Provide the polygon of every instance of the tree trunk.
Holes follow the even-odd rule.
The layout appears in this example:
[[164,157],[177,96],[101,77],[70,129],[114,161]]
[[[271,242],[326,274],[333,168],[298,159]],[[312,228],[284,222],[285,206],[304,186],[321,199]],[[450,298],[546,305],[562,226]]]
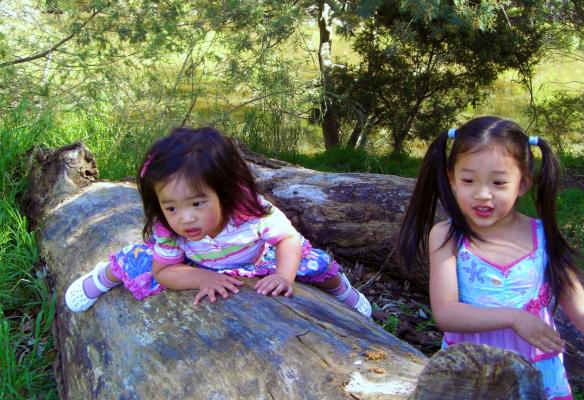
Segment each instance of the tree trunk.
[[331,53],[332,47],[332,11],[330,7],[324,0],[319,0],[318,5],[319,48],[318,56],[322,82],[323,96],[321,115],[322,120],[321,123],[325,147],[327,149],[339,146],[340,142],[340,125],[336,116],[333,103],[329,97],[330,89],[330,68],[332,65]]
[[361,116],[357,121],[355,125],[347,142],[346,147],[349,148],[364,147],[369,128],[369,116]]

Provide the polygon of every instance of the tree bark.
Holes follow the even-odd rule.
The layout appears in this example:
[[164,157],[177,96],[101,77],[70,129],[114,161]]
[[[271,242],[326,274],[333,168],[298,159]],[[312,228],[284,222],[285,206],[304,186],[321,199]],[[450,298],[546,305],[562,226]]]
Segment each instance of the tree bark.
[[465,400],[488,399],[523,400],[543,400],[548,399],[544,392],[540,373],[527,360],[515,353],[484,345],[477,345],[466,343],[452,346],[435,354],[427,364],[419,378],[416,389],[410,400],[443,400],[448,399]]
[[246,151],[246,157],[261,189],[269,199],[289,217],[296,228],[317,247],[331,250],[343,263],[359,263],[375,270],[383,268],[386,276],[410,280],[412,285],[421,290],[427,291],[428,277],[427,266],[413,263],[406,268],[398,265],[392,258],[393,246],[397,238],[402,216],[408,204],[414,184],[414,179],[390,175],[359,173],[328,173],[318,172],[290,164],[268,160],[261,156]]

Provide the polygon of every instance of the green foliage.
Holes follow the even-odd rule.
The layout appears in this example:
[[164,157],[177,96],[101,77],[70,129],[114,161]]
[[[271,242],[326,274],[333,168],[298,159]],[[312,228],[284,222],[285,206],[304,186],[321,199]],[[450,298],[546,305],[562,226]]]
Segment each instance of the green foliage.
[[397,333],[397,328],[399,324],[399,318],[395,315],[389,315],[386,319],[381,325],[383,329],[390,333],[394,335]]
[[[558,204],[558,222],[561,229],[570,244],[584,253],[584,211],[582,206],[584,203],[584,191],[578,189],[572,188],[562,191],[559,195],[557,200]],[[584,259],[579,259],[579,265],[584,272]]]
[[45,136],[45,143],[50,147],[59,147],[77,141],[83,142],[92,152],[98,161],[100,169],[100,178],[106,179],[117,180],[127,177],[133,177],[137,175],[137,169],[148,146],[158,138],[167,134],[169,129],[149,124],[146,120],[143,124],[130,123],[119,116],[108,116],[107,112],[101,113],[78,113],[74,115],[68,115],[66,120],[61,121],[59,134],[52,133]]
[[538,104],[531,108],[529,110],[536,121],[536,130],[543,133],[544,137],[551,139],[551,142],[559,154],[563,155],[568,152],[568,145],[580,136],[580,144],[584,145],[584,138],[582,138],[582,132],[584,132],[584,93],[576,96],[563,92],[557,92],[550,98],[545,99]]
[[52,294],[42,278],[43,270],[35,271],[35,267],[39,260],[37,245],[33,233],[28,231],[27,222],[20,212],[16,200],[25,186],[26,160],[26,153],[30,148],[50,126],[50,118],[44,115],[37,117],[27,103],[22,103],[9,114],[5,116],[0,124],[0,163],[2,174],[0,178],[0,226],[0,301],[0,398],[21,399],[57,399],[56,389],[53,377],[53,364],[56,358],[51,332],[55,310],[56,295]]
[[58,399],[54,377],[53,364],[56,358],[56,352],[50,331],[55,313],[56,295],[47,295],[47,302],[41,304],[39,310],[35,311],[36,317],[32,314],[5,315],[0,307],[0,364],[2,368],[0,372],[0,398],[7,399]]
[[[570,188],[560,191],[557,197],[557,218],[558,224],[570,245],[582,252],[584,251],[584,210],[581,205],[584,204],[584,191],[574,188]],[[532,196],[532,192],[529,192],[518,200],[518,210],[527,215],[535,217],[537,214]],[[584,269],[584,259],[577,260],[579,268]]]
[[540,25],[534,15],[534,2],[514,2],[512,28],[507,15],[496,2],[480,2],[491,6],[471,10],[468,2],[457,2],[469,13],[463,14],[448,3],[428,1],[392,1],[378,4],[375,12],[367,20],[359,20],[352,9],[339,17],[347,20],[341,31],[353,44],[354,50],[361,56],[362,62],[355,65],[338,62],[331,75],[334,88],[330,94],[341,125],[347,130],[378,130],[385,127],[394,152],[401,152],[405,141],[413,137],[428,138],[454,122],[457,115],[469,104],[476,104],[484,99],[486,87],[494,81],[500,72],[513,67],[528,74],[538,57],[542,39]]
[[[12,5],[3,22],[12,35],[0,37],[0,81],[0,96],[7,100],[0,103],[7,108],[25,98],[32,98],[39,109],[52,110],[60,116],[64,113],[82,114],[87,132],[80,132],[81,138],[95,129],[95,125],[126,127],[120,132],[123,138],[113,146],[129,144],[131,149],[143,131],[148,137],[178,125],[221,125],[236,134],[246,122],[238,110],[253,111],[263,128],[277,126],[272,132],[265,131],[264,137],[275,143],[281,143],[282,135],[292,134],[290,141],[298,141],[293,137],[302,133],[298,113],[307,108],[301,104],[307,91],[299,76],[302,70],[293,53],[285,54],[278,48],[295,39],[294,47],[305,38],[296,34],[301,9],[296,5],[278,1],[245,1],[213,2],[197,0],[188,2],[143,0],[123,2],[85,0],[72,2],[56,1],[37,3],[38,8]],[[53,49],[46,56],[23,63],[14,63],[26,56],[39,54],[48,49]],[[129,163],[121,163],[119,170],[128,169]],[[64,121],[73,120],[66,114]],[[61,44],[61,38],[70,38]]]

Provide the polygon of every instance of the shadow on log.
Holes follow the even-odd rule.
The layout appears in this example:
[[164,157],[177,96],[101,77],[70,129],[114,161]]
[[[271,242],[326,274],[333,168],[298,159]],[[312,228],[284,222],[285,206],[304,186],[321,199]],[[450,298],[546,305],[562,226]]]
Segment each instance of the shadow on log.
[[543,400],[547,399],[543,389],[541,374],[527,360],[515,353],[484,345],[470,344],[466,343],[452,346],[435,354],[427,364],[419,378],[417,386],[410,400],[489,400],[494,399],[517,400]]
[[[192,305],[194,291],[167,291],[140,302],[118,287],[103,297],[89,311],[79,314],[69,313],[64,304],[64,291],[73,280],[109,254],[128,244],[140,241],[143,215],[139,196],[133,184],[100,182],[76,188],[69,175],[77,171],[62,171],[49,177],[56,180],[55,187],[69,187],[51,194],[49,183],[33,183],[28,205],[34,204],[34,188],[43,188],[44,193],[37,197],[51,201],[34,209],[40,210],[41,252],[48,266],[52,284],[57,294],[56,339],[60,354],[59,376],[61,396],[65,399],[325,399],[405,399],[414,388],[416,380],[426,361],[426,357],[361,315],[339,303],[332,297],[310,286],[296,284],[294,298],[272,298],[257,295],[253,289],[254,280],[248,280],[241,293],[213,304]],[[85,157],[88,153],[79,148],[69,147],[64,151]],[[57,161],[67,156],[59,151],[54,154]]]

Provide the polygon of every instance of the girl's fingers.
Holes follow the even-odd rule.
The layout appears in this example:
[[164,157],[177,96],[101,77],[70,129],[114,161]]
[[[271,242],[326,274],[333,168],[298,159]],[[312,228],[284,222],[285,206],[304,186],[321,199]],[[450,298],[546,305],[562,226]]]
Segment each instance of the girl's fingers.
[[235,294],[240,292],[236,285],[240,286],[245,283],[234,278],[228,277],[227,281],[218,283],[216,287],[212,287],[199,290],[194,299],[194,305],[199,305],[206,295],[211,303],[215,302],[218,295],[225,299],[229,298],[229,291]]
[[233,293],[235,294],[239,293],[239,289],[234,285],[236,284],[228,284],[224,286]]
[[269,295],[276,296],[283,295],[289,298],[292,294],[292,288],[290,284],[286,283],[280,278],[275,278],[263,279],[257,282],[254,286],[254,288],[258,294],[265,295]]
[[228,281],[233,284],[239,286],[244,285],[244,282],[236,278],[229,276],[228,277]]
[[199,291],[195,297],[194,300],[194,305],[198,305],[200,302],[204,297],[206,295],[204,291],[203,290],[199,290]]
[[228,293],[225,287],[222,286],[216,290],[218,294],[224,298],[224,299],[228,297]]
[[262,292],[263,295],[268,295],[273,292],[276,291],[279,286],[279,283],[274,281],[271,281]]
[[289,298],[292,293],[292,286],[290,286],[282,282],[272,294],[274,296],[282,295]]
[[284,291],[285,287],[284,288],[282,284],[278,284],[271,293],[272,297],[273,295],[274,297],[279,295]]
[[272,282],[262,279],[256,285],[256,289],[257,293],[264,294],[265,294],[265,291],[272,286]]
[[564,352],[564,341],[554,333],[555,334],[551,336],[544,336],[540,337],[536,342],[535,340],[534,346],[538,348],[544,352]]
[[551,348],[552,351],[563,352],[564,350],[564,341],[560,338],[556,336],[555,336],[551,338],[546,338],[547,340],[546,345]]

